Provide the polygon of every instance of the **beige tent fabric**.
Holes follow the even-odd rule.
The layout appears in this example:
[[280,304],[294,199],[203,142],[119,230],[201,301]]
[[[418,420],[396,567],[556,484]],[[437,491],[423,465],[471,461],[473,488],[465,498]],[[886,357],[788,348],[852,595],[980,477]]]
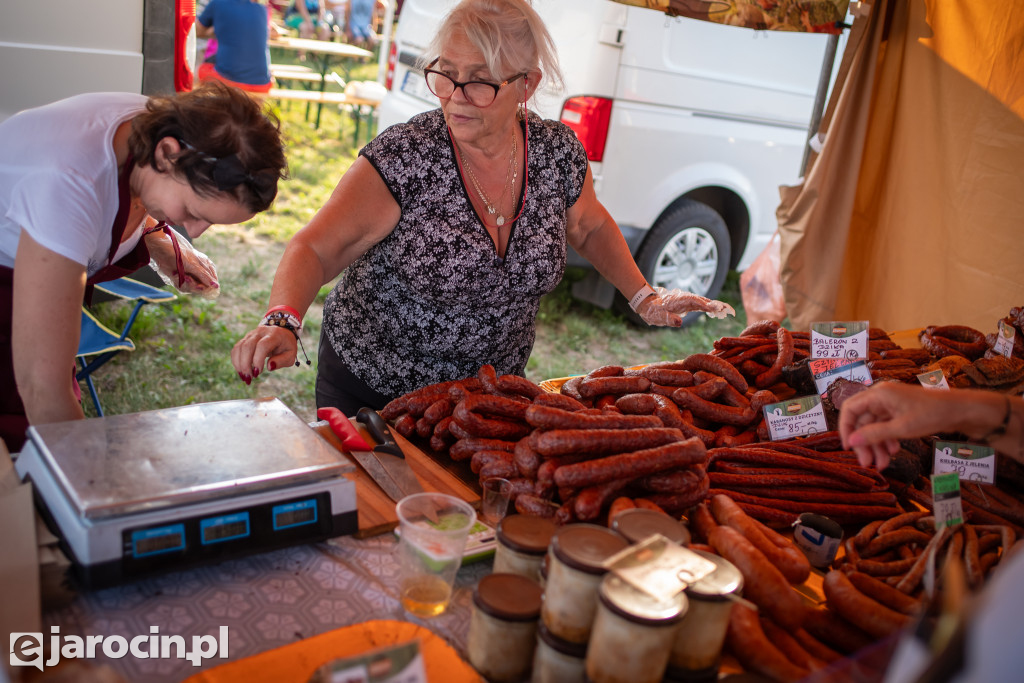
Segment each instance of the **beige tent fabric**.
[[933,324],[966,324],[989,334],[1014,305],[1024,305],[1024,94],[1024,16],[1007,3],[946,2],[942,0],[875,1],[861,55],[854,56],[847,81],[839,90],[824,149],[801,186],[785,189],[778,213],[782,237],[783,283],[792,328],[801,330],[818,320],[868,320],[874,325],[895,331]]

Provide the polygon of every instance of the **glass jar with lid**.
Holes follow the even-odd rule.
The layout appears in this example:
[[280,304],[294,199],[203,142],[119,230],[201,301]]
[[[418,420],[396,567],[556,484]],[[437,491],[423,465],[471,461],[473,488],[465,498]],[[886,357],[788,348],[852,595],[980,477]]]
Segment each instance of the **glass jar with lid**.
[[585,683],[584,665],[587,646],[583,643],[571,643],[555,636],[542,622],[538,626],[537,641],[532,672],[531,683]]
[[627,547],[628,543],[622,536],[605,527],[583,523],[562,526],[552,538],[549,551],[549,562],[544,591],[544,599],[541,612],[543,623],[557,637],[573,643],[586,643],[589,638],[596,608],[598,587],[607,570],[602,566],[604,561]]
[[469,663],[490,682],[523,681],[530,672],[537,640],[537,629],[543,593],[537,582],[517,574],[494,573],[481,578],[474,592],[467,647]]
[[510,573],[522,575],[537,581],[540,579],[540,569],[552,537],[558,528],[551,518],[515,514],[504,517],[499,523],[497,529],[497,539],[498,543],[493,566],[494,573]]
[[710,683],[717,680],[720,655],[725,638],[733,602],[732,597],[741,595],[743,586],[743,575],[733,564],[719,556],[699,550],[692,550],[703,558],[715,564],[716,569],[696,582],[688,586],[685,591],[689,601],[689,607],[674,641],[665,678],[674,681],[686,681],[690,683]]
[[615,574],[609,573],[603,579],[599,588],[599,602],[585,661],[586,677],[592,683],[660,683],[664,675],[675,638],[687,609],[687,599],[683,591],[664,599],[658,599],[636,588]]
[[680,521],[664,513],[645,508],[633,508],[621,512],[614,517],[611,528],[623,536],[628,541],[633,544],[637,543],[654,534],[660,534],[679,545],[686,546],[690,543],[690,533],[686,526]]

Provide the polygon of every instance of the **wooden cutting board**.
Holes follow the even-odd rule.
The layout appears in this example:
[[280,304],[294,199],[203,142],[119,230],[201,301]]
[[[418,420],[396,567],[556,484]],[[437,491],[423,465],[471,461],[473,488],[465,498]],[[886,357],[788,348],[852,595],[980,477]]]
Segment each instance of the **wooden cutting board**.
[[[355,482],[357,499],[358,531],[353,535],[357,538],[364,538],[388,532],[395,528],[398,523],[394,501],[378,486],[361,466],[352,459],[357,468],[355,472],[344,475]],[[468,485],[400,434],[391,431],[406,457],[408,463],[425,491],[435,491],[459,497],[478,509],[480,497],[478,490]],[[309,423],[313,429],[338,450],[348,455],[326,421]],[[349,419],[367,442],[373,444],[372,439],[362,424]]]

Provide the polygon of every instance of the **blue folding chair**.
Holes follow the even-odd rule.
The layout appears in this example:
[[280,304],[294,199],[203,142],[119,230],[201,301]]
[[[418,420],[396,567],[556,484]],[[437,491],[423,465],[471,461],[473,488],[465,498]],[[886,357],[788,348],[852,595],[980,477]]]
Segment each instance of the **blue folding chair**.
[[114,297],[136,302],[120,334],[111,330],[98,321],[85,307],[82,308],[80,338],[76,358],[81,367],[76,373],[76,379],[85,381],[98,416],[104,415],[92,378],[94,372],[122,351],[134,351],[135,345],[128,335],[143,305],[147,303],[163,303],[176,299],[176,294],[129,278],[122,278],[96,285],[95,289]]

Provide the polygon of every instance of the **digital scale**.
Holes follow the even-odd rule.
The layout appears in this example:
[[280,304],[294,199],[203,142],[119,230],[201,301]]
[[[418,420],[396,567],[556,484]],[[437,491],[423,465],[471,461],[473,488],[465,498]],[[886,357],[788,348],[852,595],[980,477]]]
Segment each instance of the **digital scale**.
[[355,533],[358,525],[355,483],[343,475],[357,470],[352,463],[276,398],[217,402],[138,413],[33,426],[14,466],[22,479],[31,481],[41,511],[72,561],[78,579],[85,588],[101,588],[149,574]]

